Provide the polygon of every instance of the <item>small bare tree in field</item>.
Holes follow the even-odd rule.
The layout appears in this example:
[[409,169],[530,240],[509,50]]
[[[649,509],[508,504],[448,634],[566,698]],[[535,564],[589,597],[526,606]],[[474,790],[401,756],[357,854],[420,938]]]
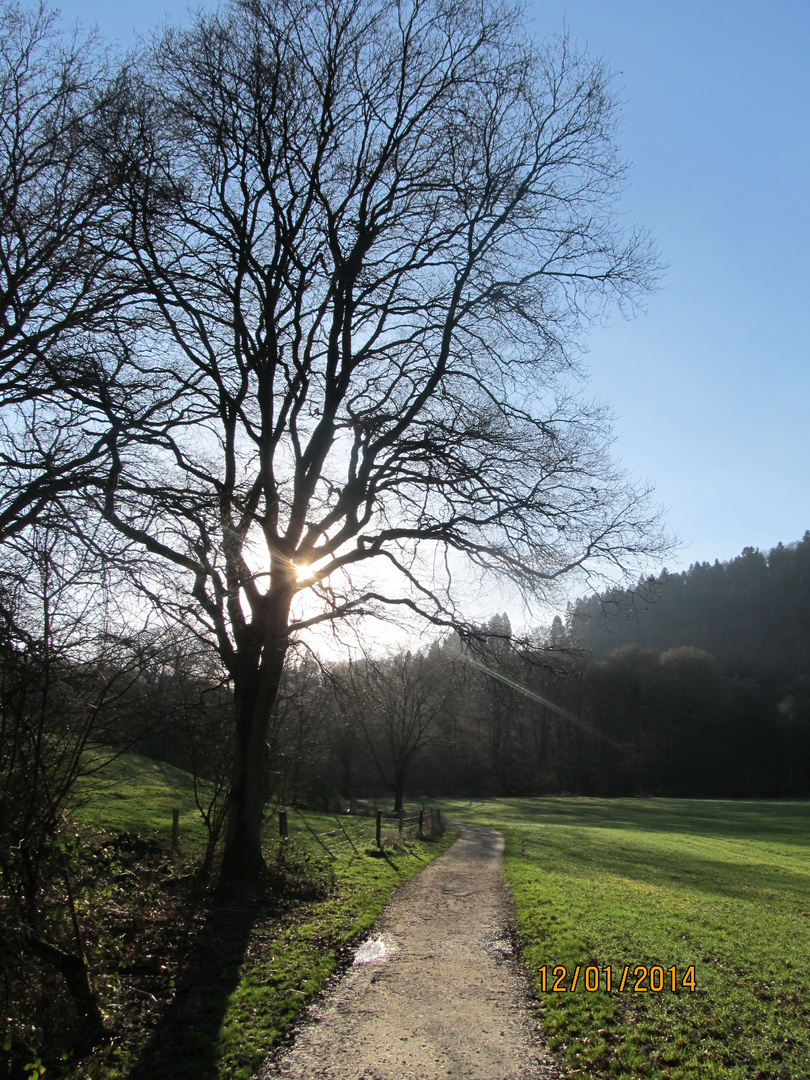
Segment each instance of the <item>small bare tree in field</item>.
[[347,667],[338,692],[345,710],[362,732],[380,779],[394,796],[394,812],[403,810],[406,784],[417,754],[441,738],[441,719],[452,707],[453,698],[461,686],[453,662],[444,658],[401,652],[384,658],[376,659],[368,657]]
[[90,510],[116,530],[138,587],[215,643],[234,689],[235,739],[223,872],[235,876],[260,870],[267,730],[291,638],[315,624],[393,608],[417,613],[439,625],[463,625],[453,575],[507,576],[528,595],[542,596],[562,574],[601,563],[630,564],[659,543],[645,493],[630,486],[609,461],[607,419],[565,389],[582,330],[612,302],[631,303],[655,277],[656,259],[644,234],[626,231],[613,212],[624,174],[613,141],[616,112],[605,70],[560,40],[540,48],[525,38],[519,11],[508,3],[387,0],[243,0],[158,38],[147,54],[121,71],[94,118],[92,145],[108,167],[101,220],[110,220],[112,282],[129,282],[119,302],[107,366],[66,393],[72,407],[98,420],[87,492]]

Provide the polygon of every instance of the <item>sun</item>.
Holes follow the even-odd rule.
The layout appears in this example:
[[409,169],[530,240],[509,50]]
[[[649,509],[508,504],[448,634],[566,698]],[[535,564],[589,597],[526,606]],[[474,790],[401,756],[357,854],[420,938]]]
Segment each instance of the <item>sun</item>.
[[300,584],[308,583],[314,579],[315,574],[312,568],[309,564],[293,564],[295,568],[297,582]]

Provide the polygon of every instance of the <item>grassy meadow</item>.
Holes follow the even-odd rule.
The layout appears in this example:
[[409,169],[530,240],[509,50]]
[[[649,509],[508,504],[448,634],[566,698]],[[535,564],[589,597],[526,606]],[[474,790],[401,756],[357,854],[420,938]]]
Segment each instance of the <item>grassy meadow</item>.
[[71,814],[80,826],[100,835],[111,836],[122,833],[130,833],[168,848],[171,843],[173,809],[179,809],[182,847],[191,854],[201,853],[205,846],[205,827],[194,800],[192,777],[189,773],[162,762],[125,752],[111,760],[102,749],[93,752],[100,763],[97,770],[79,780]]
[[[453,819],[494,825],[506,836],[505,878],[515,900],[517,926],[551,1046],[574,1075],[603,1078],[794,1080],[810,1076],[810,803],[564,798],[451,801],[447,808]],[[625,967],[629,968],[623,992],[618,992]],[[694,967],[695,990],[690,989],[689,968]],[[606,992],[607,968],[611,971],[611,993]],[[592,988],[585,989],[586,966]],[[676,992],[670,991],[675,967]]]
[[[810,1073],[810,803],[549,798],[443,802],[447,817],[493,825],[506,835],[505,877],[516,902],[517,925],[550,1044],[571,1077],[664,1080],[800,1080]],[[82,784],[75,814],[80,831],[95,846],[98,874],[81,901],[112,911],[119,918],[94,938],[96,949],[109,951],[96,982],[115,1033],[107,1046],[69,1071],[72,1080],[157,1080],[170,1075],[176,1080],[248,1080],[312,994],[319,990],[347,954],[347,944],[370,927],[395,887],[446,849],[454,833],[432,843],[398,842],[395,823],[387,823],[383,852],[374,848],[374,819],[290,811],[290,843],[279,845],[277,818],[268,820],[266,858],[279,886],[275,898],[250,904],[194,895],[191,872],[206,843],[187,773],[146,759],[125,755]],[[111,838],[135,834],[163,852],[159,869],[125,865]],[[155,994],[149,1017],[119,1024],[133,1000]],[[131,942],[128,927],[163,918],[163,931]],[[180,854],[169,855],[172,814],[180,809]],[[169,945],[195,933],[194,945],[177,958]],[[159,914],[175,889],[183,902]]]
[[[73,816],[84,841],[93,846],[93,881],[84,883],[79,902],[99,915],[92,933],[96,963],[95,980],[112,1033],[109,1043],[67,1071],[72,1080],[115,1080],[122,1077],[157,1080],[248,1080],[308,1000],[351,954],[348,945],[369,929],[397,885],[424,867],[450,845],[456,832],[428,842],[398,836],[395,823],[385,830],[381,852],[374,844],[374,819],[289,811],[289,841],[282,846],[278,838],[278,818],[270,817],[267,826],[268,891],[265,895],[215,894],[195,884],[193,870],[205,846],[205,832],[194,803],[190,776],[180,770],[134,755],[123,755],[81,783]],[[126,863],[122,835],[149,842],[152,865]],[[180,853],[174,857],[170,852],[173,808],[180,809]],[[148,1015],[132,1016],[132,1007],[149,999]],[[177,941],[184,942],[181,954],[173,950]]]

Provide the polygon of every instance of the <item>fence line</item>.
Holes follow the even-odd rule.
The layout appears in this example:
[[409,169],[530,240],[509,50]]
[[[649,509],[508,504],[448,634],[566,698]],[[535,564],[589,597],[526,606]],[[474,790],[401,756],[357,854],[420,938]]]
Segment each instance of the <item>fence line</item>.
[[351,838],[344,827],[342,822],[340,818],[336,816],[335,819],[343,832],[346,838],[354,850],[355,854],[359,854],[358,850]]
[[[441,810],[436,807],[406,815],[403,811],[392,813],[375,812],[375,842],[378,848],[383,848],[382,823],[397,823],[398,831],[401,838],[404,824],[416,823],[416,839],[425,839],[426,828],[429,836],[442,829]],[[331,815],[342,836],[337,836],[336,830],[319,831],[314,828],[302,810],[293,810],[295,817],[334,862],[337,857],[332,849],[349,845],[355,854],[360,855],[358,844],[363,842],[363,837],[356,837],[357,844],[344,824],[344,820],[336,814]],[[278,812],[279,824],[279,836],[282,841],[289,841],[290,811],[281,808]],[[371,814],[360,814],[349,815],[345,820],[359,826],[364,820],[370,823]]]
[[318,835],[311,827],[302,814],[301,817],[304,825],[330,857],[334,860],[335,857],[326,844],[322,841]]

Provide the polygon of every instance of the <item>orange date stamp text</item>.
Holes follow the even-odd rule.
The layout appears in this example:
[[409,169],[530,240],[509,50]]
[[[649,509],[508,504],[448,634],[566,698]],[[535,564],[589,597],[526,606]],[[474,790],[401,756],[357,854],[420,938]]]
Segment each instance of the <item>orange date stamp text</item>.
[[638,965],[634,967],[627,965],[613,970],[610,966],[576,965],[571,971],[563,965],[552,967],[544,965],[539,968],[541,992],[573,992],[580,990],[591,993],[601,990],[608,993],[615,992],[653,993],[686,991],[695,993],[696,987],[695,965],[679,970],[675,965],[667,968],[661,965]]

